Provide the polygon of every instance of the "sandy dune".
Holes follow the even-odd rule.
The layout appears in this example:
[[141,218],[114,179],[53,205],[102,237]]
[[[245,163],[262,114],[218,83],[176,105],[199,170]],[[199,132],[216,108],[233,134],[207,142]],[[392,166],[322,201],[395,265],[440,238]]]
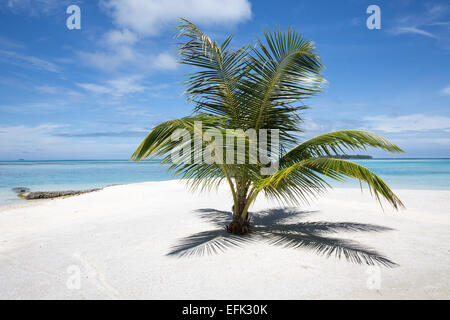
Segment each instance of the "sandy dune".
[[[450,191],[395,190],[409,209],[395,213],[387,207],[384,213],[368,194],[355,189],[336,189],[310,205],[299,208],[283,209],[261,198],[252,209],[256,232],[252,237],[232,238],[220,228],[228,221],[231,198],[226,188],[211,194],[189,193],[180,181],[142,183],[109,187],[101,191],[65,199],[40,201],[32,205],[0,209],[0,298],[5,299],[143,299],[387,299],[450,298]],[[355,262],[366,259],[380,262],[380,266],[372,267]],[[381,265],[392,263],[399,265],[392,269]],[[330,258],[320,253],[332,250]],[[341,252],[341,260],[335,257],[335,252]],[[354,262],[346,261],[345,254]]]

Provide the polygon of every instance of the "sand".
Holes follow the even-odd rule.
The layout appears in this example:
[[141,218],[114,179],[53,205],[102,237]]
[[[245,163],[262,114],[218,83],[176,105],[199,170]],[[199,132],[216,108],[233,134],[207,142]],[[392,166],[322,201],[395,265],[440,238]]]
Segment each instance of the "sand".
[[[249,237],[236,239],[227,235],[221,228],[226,222],[231,205],[231,198],[225,186],[216,193],[190,193],[181,181],[143,183],[108,187],[100,191],[69,198],[43,201],[0,210],[0,299],[428,299],[450,299],[450,191],[410,190],[395,190],[406,205],[408,210],[396,212],[388,208],[383,212],[373,198],[357,189],[335,189],[312,203],[298,208],[283,209],[261,197],[251,210],[260,231],[264,230],[265,238]],[[339,245],[360,256],[370,248],[378,253],[378,260],[395,262],[397,267],[369,266],[322,254],[316,249],[331,248]],[[279,246],[288,242],[275,243],[278,235],[269,230],[300,230],[293,238],[290,245],[297,244],[297,248]],[[193,240],[204,246],[189,249],[187,245],[193,245]],[[205,239],[216,237],[214,241],[205,244]]]

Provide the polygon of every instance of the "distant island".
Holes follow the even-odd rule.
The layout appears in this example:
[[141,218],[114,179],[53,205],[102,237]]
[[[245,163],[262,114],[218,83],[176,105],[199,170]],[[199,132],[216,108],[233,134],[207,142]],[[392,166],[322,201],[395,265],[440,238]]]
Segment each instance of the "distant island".
[[369,155],[336,155],[332,157],[338,159],[373,159],[373,157]]

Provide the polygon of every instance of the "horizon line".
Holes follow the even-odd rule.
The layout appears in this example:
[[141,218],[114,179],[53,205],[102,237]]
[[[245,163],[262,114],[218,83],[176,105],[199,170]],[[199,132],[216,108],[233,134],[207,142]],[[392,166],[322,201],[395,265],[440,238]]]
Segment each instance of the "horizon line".
[[[160,161],[163,159],[145,159],[137,161],[136,160],[126,159],[22,159],[8,160],[4,160],[0,159],[0,162],[11,162],[44,161],[127,161],[131,162],[150,161]],[[450,157],[404,157],[400,158],[374,157],[370,159],[345,159],[348,160],[400,160],[425,159],[423,160],[430,159],[446,159],[450,160]]]

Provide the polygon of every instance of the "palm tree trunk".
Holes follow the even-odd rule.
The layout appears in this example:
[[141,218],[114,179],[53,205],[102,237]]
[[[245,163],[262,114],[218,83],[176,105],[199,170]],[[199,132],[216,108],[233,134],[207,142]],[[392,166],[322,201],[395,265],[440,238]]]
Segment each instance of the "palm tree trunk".
[[246,197],[239,195],[237,198],[237,207],[233,206],[233,219],[231,223],[226,228],[230,233],[234,234],[241,235],[245,234],[249,232],[249,222],[248,215],[243,216],[247,203]]

